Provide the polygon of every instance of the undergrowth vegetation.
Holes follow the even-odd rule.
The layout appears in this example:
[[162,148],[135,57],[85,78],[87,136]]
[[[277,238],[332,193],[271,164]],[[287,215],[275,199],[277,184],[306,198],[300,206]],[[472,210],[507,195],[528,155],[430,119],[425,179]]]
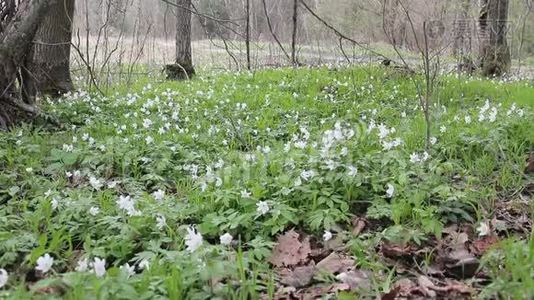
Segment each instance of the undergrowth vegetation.
[[[527,82],[502,82],[452,76],[443,78],[431,110],[431,147],[425,150],[425,122],[412,81],[388,69],[369,67],[354,69],[335,68],[266,70],[255,73],[208,73],[186,83],[160,82],[148,77],[129,87],[120,86],[105,96],[83,92],[72,93],[57,101],[46,101],[44,110],[60,119],[64,127],[22,126],[0,135],[0,269],[5,269],[5,285],[0,291],[0,298],[17,299],[47,297],[114,299],[214,299],[275,297],[280,291],[279,274],[269,261],[278,236],[293,228],[321,249],[334,239],[341,243],[336,250],[354,258],[357,269],[368,271],[370,284],[341,294],[375,297],[390,292],[395,281],[408,275],[384,250],[384,245],[395,245],[400,249],[428,249],[423,258],[410,260],[405,264],[423,274],[440,258],[439,246],[451,232],[452,223],[468,235],[467,245],[492,236],[491,248],[475,254],[483,260],[476,274],[481,280],[465,281],[475,294],[521,298],[534,297],[534,250],[530,232],[532,205],[532,174],[525,174],[527,155],[534,150],[534,86]],[[313,282],[321,285],[344,280],[338,276],[315,276]],[[365,228],[354,234],[355,220],[363,220]]]

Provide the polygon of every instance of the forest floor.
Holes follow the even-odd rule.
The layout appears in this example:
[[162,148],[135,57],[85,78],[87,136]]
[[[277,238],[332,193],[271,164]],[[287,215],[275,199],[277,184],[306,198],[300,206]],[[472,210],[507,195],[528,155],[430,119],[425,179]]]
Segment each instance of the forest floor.
[[62,121],[62,129],[41,123],[21,126],[0,135],[0,298],[134,299],[310,299],[321,296],[342,299],[369,298],[505,298],[526,299],[534,297],[534,240],[532,233],[534,181],[534,84],[524,81],[504,82],[452,76],[442,78],[431,107],[430,146],[425,148],[426,125],[413,82],[395,71],[378,67],[263,70],[256,73],[225,72],[201,74],[190,82],[167,82],[144,77],[130,87],[119,86],[105,96],[78,91],[55,101],[45,101],[43,110]]

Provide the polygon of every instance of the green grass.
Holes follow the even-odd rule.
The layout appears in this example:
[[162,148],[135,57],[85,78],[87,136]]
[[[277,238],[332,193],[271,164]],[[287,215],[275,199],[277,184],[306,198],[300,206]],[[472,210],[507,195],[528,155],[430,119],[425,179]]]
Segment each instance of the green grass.
[[[504,83],[477,79],[445,77],[432,110],[432,135],[437,141],[428,151],[429,159],[420,163],[410,162],[411,153],[424,154],[425,124],[411,81],[381,68],[299,69],[267,70],[255,73],[208,73],[189,82],[175,83],[145,77],[130,86],[115,86],[106,97],[79,92],[45,105],[46,111],[58,117],[65,125],[64,130],[43,125],[21,126],[0,135],[0,266],[10,274],[7,286],[0,290],[0,298],[17,299],[49,297],[39,287],[54,287],[52,291],[66,299],[213,298],[253,299],[274,293],[274,275],[267,261],[277,234],[294,227],[320,238],[324,230],[349,231],[351,217],[362,216],[380,223],[380,228],[347,242],[360,267],[372,270],[377,284],[369,291],[360,291],[362,296],[387,292],[386,276],[393,273],[374,251],[382,239],[419,244],[442,235],[443,228],[452,223],[474,224],[493,218],[498,202],[516,200],[527,185],[533,179],[523,174],[527,152],[534,150],[534,86],[527,82]],[[507,258],[506,270],[515,275],[504,276],[495,270],[489,295],[517,296],[514,291],[494,287],[532,283],[524,264],[534,264],[520,252]],[[105,257],[107,273],[102,279],[88,272],[75,272],[79,260]],[[55,260],[52,270],[42,279],[34,270],[38,258],[48,252]],[[184,240],[191,225],[203,236],[203,245],[190,254]],[[121,209],[115,202],[128,194],[134,201],[135,211]],[[229,232],[235,239],[231,246],[220,245],[219,236]],[[136,274],[129,278],[119,267],[127,263],[136,266]],[[266,201],[270,210],[264,216],[257,211],[258,202]],[[510,249],[533,241],[509,241],[503,249]],[[384,144],[400,138],[401,144],[386,151]],[[479,111],[490,100],[484,121],[479,121]],[[166,191],[162,201],[155,200],[154,191]],[[370,124],[383,125],[384,139]],[[487,120],[493,108],[498,112],[494,121]],[[395,187],[391,199],[386,195],[389,185]],[[497,261],[488,257],[488,268],[494,268]],[[139,269],[142,260],[151,263],[149,268]],[[165,216],[165,225],[157,226],[160,216]],[[532,246],[521,247],[532,257]],[[90,208],[100,209],[92,216]]]

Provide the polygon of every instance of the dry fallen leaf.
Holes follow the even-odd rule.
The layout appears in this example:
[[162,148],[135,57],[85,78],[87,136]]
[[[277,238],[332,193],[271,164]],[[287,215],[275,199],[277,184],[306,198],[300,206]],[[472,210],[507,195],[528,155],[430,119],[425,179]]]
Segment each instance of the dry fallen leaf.
[[452,275],[457,278],[470,278],[474,276],[478,270],[480,264],[479,260],[473,257],[466,257],[459,260],[455,263],[448,264],[446,265],[448,272]]
[[315,271],[315,266],[300,266],[302,267],[297,267],[293,270],[285,268],[278,270],[278,275],[279,273],[281,283],[287,286],[291,286],[296,288],[300,288],[309,285],[313,278]]
[[321,261],[317,265],[317,269],[322,272],[333,274],[350,270],[354,265],[354,260],[346,256],[333,252],[327,257]]
[[381,247],[381,251],[384,256],[390,258],[396,259],[397,258],[410,257],[413,253],[416,250],[411,246],[407,245],[403,246],[404,245],[398,245],[387,242],[383,242]]
[[439,287],[433,280],[426,276],[417,276],[417,283],[407,278],[403,278],[395,282],[391,291],[383,295],[381,299],[383,300],[406,299],[422,299],[421,296],[425,299],[431,298],[448,299],[463,299],[472,294],[472,289],[466,285],[460,282],[452,280],[446,280],[445,282],[441,282]]
[[305,263],[308,259],[311,252],[309,238],[307,237],[301,242],[299,239],[299,234],[294,231],[295,230],[291,230],[282,235],[279,236],[275,247],[273,250],[271,258],[270,257],[269,262],[275,266],[280,267],[289,267],[294,266]]
[[473,289],[461,282],[453,280],[448,280],[446,283],[446,292],[449,294],[453,293],[464,294],[471,294],[473,293]]
[[437,296],[436,292],[432,290],[432,286],[433,288],[435,286],[428,277],[424,276],[419,276],[418,278],[418,282],[419,286],[424,293],[425,293],[427,297],[433,298]]
[[393,300],[398,298],[399,297],[407,297],[411,295],[413,290],[417,288],[415,283],[411,280],[407,278],[402,278],[394,283],[393,287],[388,293],[384,294],[381,298],[383,300]]
[[[351,289],[349,285],[341,283],[337,283],[329,285],[315,286],[299,291],[294,295],[296,299],[308,300],[315,299],[320,299],[325,296],[330,294],[334,294],[341,291],[348,291]],[[289,297],[285,299],[290,299]]]
[[354,270],[356,271],[343,272],[336,276],[336,279],[345,284],[349,285],[351,289],[362,288],[369,288],[371,284],[370,279],[370,277],[368,273],[360,270]]
[[340,234],[336,234],[334,238],[324,242],[324,247],[328,250],[332,250],[336,251],[337,250],[339,251],[345,248],[346,246],[346,239],[344,235]]
[[450,232],[445,244],[446,248],[440,255],[439,260],[445,263],[447,273],[457,278],[468,278],[473,277],[476,273],[480,264],[478,259],[471,253],[467,250],[466,244],[469,240],[468,234],[464,232]]
[[498,218],[493,218],[491,222],[492,227],[498,232],[503,232],[508,230],[508,226],[506,222],[507,221],[496,219]]
[[456,248],[460,247],[460,248],[464,247],[465,243],[469,241],[469,239],[468,235],[464,232],[451,232],[446,240],[451,248]]
[[477,255],[481,255],[485,253],[485,252],[499,241],[497,237],[493,236],[487,236],[485,237],[477,240],[473,242],[472,247],[473,253]]

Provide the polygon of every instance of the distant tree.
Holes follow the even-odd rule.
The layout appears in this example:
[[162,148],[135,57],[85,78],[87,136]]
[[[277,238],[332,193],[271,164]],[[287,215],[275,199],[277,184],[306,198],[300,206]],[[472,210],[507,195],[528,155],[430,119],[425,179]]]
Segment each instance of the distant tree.
[[483,37],[480,49],[480,64],[483,76],[501,76],[510,70],[511,62],[511,55],[507,40],[507,36],[509,0],[481,0],[481,9],[479,17],[479,26]]
[[[27,86],[25,98],[33,98],[38,92],[54,96],[58,96],[74,89],[70,73],[70,61],[72,30],[73,18],[75,6],[75,0],[58,0],[51,4],[38,29],[35,35],[31,52],[27,57],[25,66],[22,70],[24,77],[24,84]],[[33,101],[29,99],[27,101]]]
[[454,54],[462,59],[469,52],[470,48],[471,33],[470,28],[471,21],[469,19],[469,13],[471,9],[471,0],[461,0],[459,10],[455,21],[454,36]]
[[250,8],[250,0],[246,0],[245,5],[245,10],[246,28],[245,39],[246,49],[247,65],[247,69],[251,71],[251,52],[250,43],[251,33],[250,35],[251,28],[250,19],[251,21]]
[[191,33],[191,16],[192,18],[191,9],[192,7],[191,0],[177,0],[177,4],[176,13],[177,17],[176,30],[176,57],[175,64],[166,66],[167,75],[169,79],[190,79],[195,73],[192,58]]
[[[200,11],[209,15],[214,16],[220,19],[231,19],[230,13],[233,8],[240,13],[242,12],[237,8],[229,7],[225,1],[221,0],[201,0],[197,6]],[[199,20],[201,23],[203,28],[206,32],[208,38],[219,38],[230,39],[230,32],[224,28],[215,20],[208,18],[204,18],[200,17]],[[232,1],[229,3],[235,5],[237,1]]]

